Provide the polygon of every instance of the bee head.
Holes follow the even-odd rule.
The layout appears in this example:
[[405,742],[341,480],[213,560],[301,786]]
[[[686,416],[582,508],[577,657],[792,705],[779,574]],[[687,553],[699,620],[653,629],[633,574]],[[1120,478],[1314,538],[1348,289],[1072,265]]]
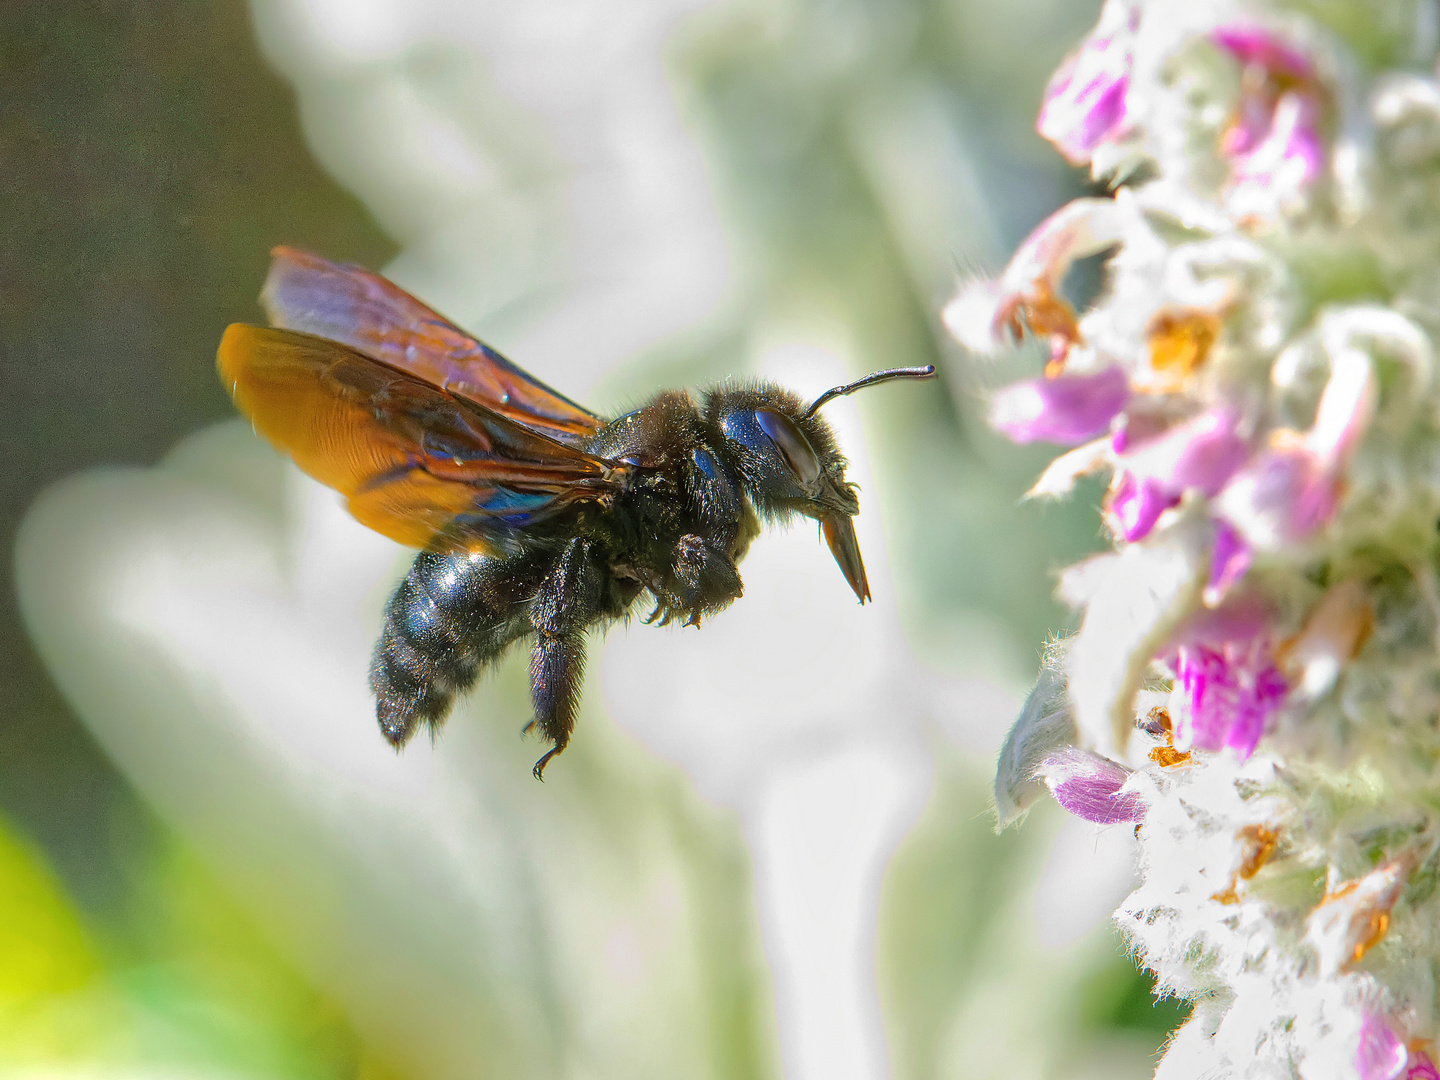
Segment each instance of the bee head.
[[705,413],[722,437],[721,452],[728,458],[754,508],[767,520],[783,520],[797,513],[818,520],[835,560],[862,604],[871,597],[853,523],[858,506],[855,486],[845,479],[845,461],[831,428],[816,412],[828,401],[866,386],[899,377],[927,377],[935,372],[931,368],[891,369],[830,390],[808,405],[795,395],[769,382],[717,390],[709,395]]

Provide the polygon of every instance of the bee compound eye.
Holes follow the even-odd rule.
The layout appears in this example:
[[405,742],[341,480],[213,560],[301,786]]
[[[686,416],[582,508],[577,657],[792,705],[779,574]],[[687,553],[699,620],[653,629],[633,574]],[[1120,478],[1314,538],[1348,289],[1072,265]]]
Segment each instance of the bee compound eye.
[[756,411],[756,419],[761,428],[779,450],[789,466],[803,484],[810,485],[820,478],[821,471],[819,460],[804,434],[785,416],[772,410],[761,409]]

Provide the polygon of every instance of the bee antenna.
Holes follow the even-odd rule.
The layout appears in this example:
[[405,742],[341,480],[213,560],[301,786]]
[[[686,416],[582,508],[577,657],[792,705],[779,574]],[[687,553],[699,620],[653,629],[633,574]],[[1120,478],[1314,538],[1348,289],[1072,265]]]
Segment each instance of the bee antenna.
[[934,364],[921,367],[894,368],[877,371],[851,383],[832,388],[821,395],[810,405],[803,418],[808,420],[824,405],[835,398],[848,395],[860,389],[880,383],[902,378],[911,378],[922,379],[932,377],[935,373]]

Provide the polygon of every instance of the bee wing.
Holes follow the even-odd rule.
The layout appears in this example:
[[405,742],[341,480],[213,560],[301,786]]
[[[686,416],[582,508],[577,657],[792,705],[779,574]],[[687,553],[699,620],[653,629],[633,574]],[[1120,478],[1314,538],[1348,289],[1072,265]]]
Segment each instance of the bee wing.
[[272,249],[272,266],[260,298],[274,326],[310,333],[346,344],[374,358],[568,444],[579,445],[602,426],[602,419],[539,381],[383,277],[353,265],[333,263],[310,253],[283,246]]
[[296,331],[234,324],[227,329],[218,350],[217,366],[237,405],[261,434],[290,455],[304,472],[345,495],[355,519],[404,545],[435,549],[503,547],[505,538],[581,500],[597,498],[617,489],[616,465],[555,440],[500,413],[437,388],[412,373],[389,366],[346,345]]

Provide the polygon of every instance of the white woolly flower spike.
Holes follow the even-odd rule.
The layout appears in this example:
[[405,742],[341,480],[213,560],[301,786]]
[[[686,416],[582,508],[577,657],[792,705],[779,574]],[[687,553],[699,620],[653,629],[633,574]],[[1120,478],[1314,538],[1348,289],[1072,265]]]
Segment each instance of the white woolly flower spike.
[[[1039,682],[1002,753],[995,796],[1002,825],[1018,819],[1044,788],[1083,819],[1137,828],[1143,881],[1115,916],[1162,992],[1194,1003],[1156,1071],[1161,1078],[1281,1077],[1439,1080],[1440,860],[1440,392],[1433,370],[1440,323],[1440,103],[1433,5],[1410,0],[1338,0],[1320,7],[1269,0],[1108,0],[1095,32],[1068,57],[1047,88],[1037,127],[1068,158],[1116,184],[1115,198],[1081,198],[1043,221],[996,280],[971,283],[944,312],[951,333],[977,353],[1029,334],[1049,347],[1044,370],[994,395],[991,421],[1015,441],[1071,446],[1045,469],[1030,495],[1063,497],[1081,475],[1110,474],[1102,515],[1116,548],[1064,571],[1059,594],[1082,613],[1078,634],[1050,650]],[[1110,249],[1106,295],[1078,313],[1058,293],[1073,260]]]

